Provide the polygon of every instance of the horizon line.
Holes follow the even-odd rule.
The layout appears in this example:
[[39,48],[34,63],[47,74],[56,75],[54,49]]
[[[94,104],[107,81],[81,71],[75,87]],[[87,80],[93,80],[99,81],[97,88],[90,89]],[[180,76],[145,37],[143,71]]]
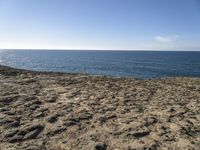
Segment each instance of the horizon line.
[[67,51],[179,51],[190,52],[194,52],[192,51],[196,52],[200,51],[200,50],[178,50],[176,49],[174,50],[170,49],[172,50],[166,49],[167,50],[161,49],[59,49],[51,48],[53,49],[49,48],[40,48],[42,49],[36,48],[0,48],[0,50],[52,50]]

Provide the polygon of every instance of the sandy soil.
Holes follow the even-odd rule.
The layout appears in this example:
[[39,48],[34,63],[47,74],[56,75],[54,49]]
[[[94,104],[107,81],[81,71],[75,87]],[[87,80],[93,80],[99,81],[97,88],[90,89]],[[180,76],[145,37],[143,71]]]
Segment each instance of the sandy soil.
[[0,67],[0,150],[19,150],[23,149],[30,150],[62,150],[128,150],[148,150],[165,149],[186,150],[193,149],[200,150],[200,78],[191,78],[181,77],[146,80],[130,78],[116,78],[86,75],[82,74],[44,73],[15,69],[3,66]]

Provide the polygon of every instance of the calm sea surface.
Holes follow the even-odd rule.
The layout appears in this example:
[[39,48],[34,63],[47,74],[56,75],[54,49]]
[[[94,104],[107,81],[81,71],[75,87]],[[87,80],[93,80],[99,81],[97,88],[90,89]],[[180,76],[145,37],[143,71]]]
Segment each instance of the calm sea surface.
[[0,64],[20,68],[42,71],[52,71],[81,73],[85,73],[101,75],[132,77],[147,78],[163,77],[180,76],[187,76],[200,77],[200,52],[172,52],[166,51],[162,52],[154,51],[75,51],[43,50],[39,51],[29,50],[0,50]]

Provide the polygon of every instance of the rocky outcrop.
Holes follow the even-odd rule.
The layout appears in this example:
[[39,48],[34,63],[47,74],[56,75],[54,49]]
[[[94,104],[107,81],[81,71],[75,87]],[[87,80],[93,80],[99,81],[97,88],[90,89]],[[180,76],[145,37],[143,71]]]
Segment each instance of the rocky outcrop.
[[82,149],[93,150],[110,150],[119,149],[130,150],[145,149],[149,150],[164,149],[187,149],[196,150],[200,149],[200,78],[191,78],[181,77],[146,80],[130,78],[117,78],[97,76],[93,76],[81,74],[69,74],[44,72],[35,72],[11,68],[4,66],[0,66],[0,135],[0,150],[17,150],[21,149],[30,150],[59,150],[78,150]]

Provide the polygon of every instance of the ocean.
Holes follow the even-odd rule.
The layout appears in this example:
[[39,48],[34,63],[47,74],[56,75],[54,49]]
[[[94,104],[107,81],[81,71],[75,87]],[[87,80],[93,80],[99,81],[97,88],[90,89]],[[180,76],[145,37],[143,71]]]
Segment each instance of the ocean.
[[148,79],[154,78],[167,77],[185,76],[190,77],[200,77],[200,52],[170,51],[101,51],[65,50],[67,51],[61,50],[0,50],[0,64],[14,67],[32,70],[41,71],[53,71],[57,72],[78,73],[86,73],[90,74],[111,76],[126,77],[132,77]]

